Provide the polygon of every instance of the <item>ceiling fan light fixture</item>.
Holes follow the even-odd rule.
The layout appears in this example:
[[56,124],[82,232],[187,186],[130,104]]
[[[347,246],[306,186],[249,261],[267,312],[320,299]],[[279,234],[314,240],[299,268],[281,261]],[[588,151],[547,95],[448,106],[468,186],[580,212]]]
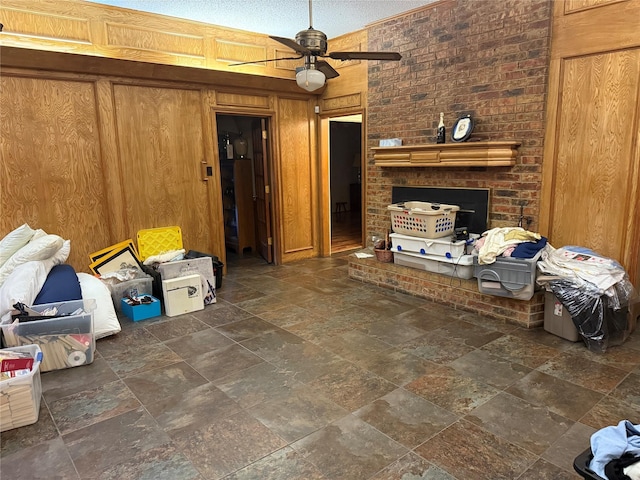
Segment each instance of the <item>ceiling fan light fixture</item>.
[[299,87],[310,92],[318,89],[322,87],[325,83],[325,74],[315,69],[305,68],[298,71],[296,75],[296,81]]

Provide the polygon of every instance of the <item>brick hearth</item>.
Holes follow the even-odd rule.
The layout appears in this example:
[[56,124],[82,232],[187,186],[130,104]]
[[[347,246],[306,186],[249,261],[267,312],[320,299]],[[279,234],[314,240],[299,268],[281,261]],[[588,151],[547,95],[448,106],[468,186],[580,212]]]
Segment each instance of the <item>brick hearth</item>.
[[484,295],[479,292],[476,279],[465,280],[439,274],[397,265],[393,263],[383,263],[371,258],[359,259],[354,256],[349,256],[349,276],[354,279],[373,284],[396,291],[410,294],[449,306],[453,308],[476,313],[500,320],[526,328],[530,328],[542,326],[544,313],[544,296],[542,291],[537,291],[531,300],[527,301],[512,299],[490,295]]

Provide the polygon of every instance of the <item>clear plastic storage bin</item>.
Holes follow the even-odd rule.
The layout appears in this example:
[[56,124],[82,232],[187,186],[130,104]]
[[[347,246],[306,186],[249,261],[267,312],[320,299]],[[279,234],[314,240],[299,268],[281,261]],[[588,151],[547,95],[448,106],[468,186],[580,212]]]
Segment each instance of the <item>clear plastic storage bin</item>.
[[153,278],[149,275],[144,275],[146,276],[114,284],[108,284],[116,311],[121,313],[122,311],[121,299],[133,295],[153,295]]
[[60,316],[48,319],[23,322],[17,320],[10,324],[0,325],[2,329],[4,344],[10,347],[34,344],[39,346],[43,354],[43,360],[40,368],[42,372],[61,369],[89,364],[93,362],[96,345],[95,340],[93,320],[93,312],[96,308],[96,301],[92,299],[70,301],[38,305],[30,307],[33,311],[42,312],[51,307],[56,307]]

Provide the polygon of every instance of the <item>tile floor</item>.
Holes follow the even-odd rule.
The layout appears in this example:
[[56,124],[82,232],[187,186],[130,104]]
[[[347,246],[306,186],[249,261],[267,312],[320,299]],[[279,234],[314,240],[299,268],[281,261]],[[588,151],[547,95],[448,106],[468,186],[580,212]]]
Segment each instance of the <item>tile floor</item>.
[[198,313],[133,323],[124,319],[121,334],[98,341],[98,354],[92,365],[42,374],[43,400],[38,423],[1,433],[0,479],[221,479],[475,479],[579,479],[572,469],[573,458],[587,447],[592,432],[625,418],[640,421],[640,333],[604,354],[590,353],[581,342],[574,344],[539,330],[525,330],[348,279],[345,256],[274,267],[254,258],[230,260],[230,271],[219,291],[219,302]]

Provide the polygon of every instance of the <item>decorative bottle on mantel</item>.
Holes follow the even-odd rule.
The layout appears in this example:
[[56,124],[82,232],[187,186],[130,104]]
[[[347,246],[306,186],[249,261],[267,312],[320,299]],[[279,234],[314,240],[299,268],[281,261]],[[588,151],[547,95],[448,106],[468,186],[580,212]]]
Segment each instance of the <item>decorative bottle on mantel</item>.
[[441,144],[445,143],[445,129],[444,118],[444,114],[442,111],[440,114],[440,118],[437,130],[437,137],[436,142],[437,144]]

